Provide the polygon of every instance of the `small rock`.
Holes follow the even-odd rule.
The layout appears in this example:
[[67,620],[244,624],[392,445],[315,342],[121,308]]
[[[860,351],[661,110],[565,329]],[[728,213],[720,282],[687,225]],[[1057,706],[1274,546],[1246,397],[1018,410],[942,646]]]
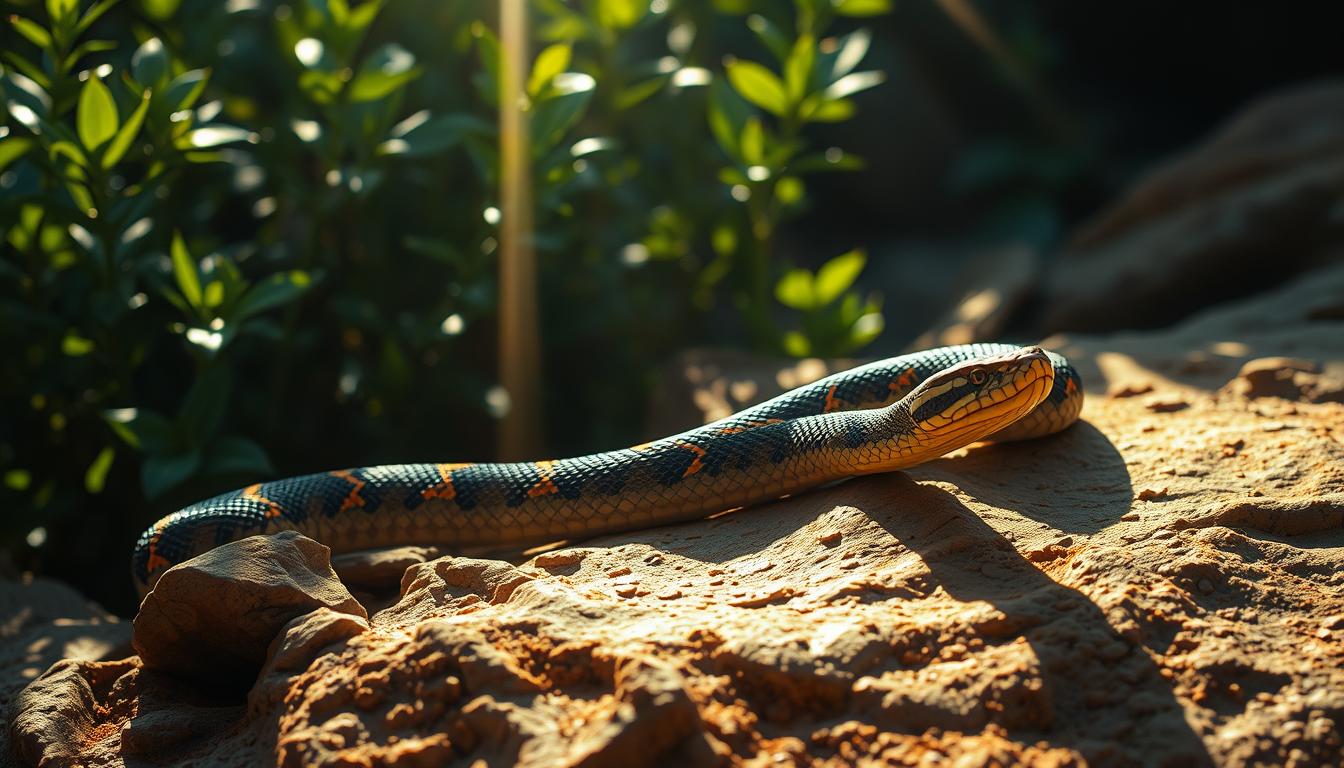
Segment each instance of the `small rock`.
[[292,531],[269,536],[253,536],[218,547],[166,571],[143,602],[134,622],[133,643],[146,668],[242,688],[250,686],[267,655],[267,650],[280,630],[293,618],[323,607],[367,620],[365,610],[343,586],[330,566],[329,548]]

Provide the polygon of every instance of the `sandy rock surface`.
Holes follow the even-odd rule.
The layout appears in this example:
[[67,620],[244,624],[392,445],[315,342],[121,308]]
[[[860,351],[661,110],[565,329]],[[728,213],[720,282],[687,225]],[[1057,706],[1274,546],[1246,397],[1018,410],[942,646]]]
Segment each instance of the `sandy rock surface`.
[[[369,621],[341,604],[312,606],[275,625],[264,654],[253,659],[257,683],[243,695],[148,669],[139,661],[61,661],[20,696],[10,731],[21,763],[56,765],[463,765],[846,764],[871,759],[914,765],[1332,765],[1344,758],[1344,271],[1338,268],[1159,333],[1049,340],[1081,366],[1090,391],[1083,422],[1057,437],[1013,445],[974,447],[907,472],[853,481],[707,521],[604,538],[512,563],[404,550],[342,564],[367,584],[401,570],[400,588]],[[283,582],[269,548],[249,539],[238,557],[195,562],[196,578],[264,572]],[[700,390],[793,385],[797,365],[758,380],[723,361],[719,374],[698,373]],[[330,585],[324,557],[287,559],[284,579]],[[211,591],[199,589],[185,608],[208,611]],[[297,536],[284,545],[307,553],[314,545]]]

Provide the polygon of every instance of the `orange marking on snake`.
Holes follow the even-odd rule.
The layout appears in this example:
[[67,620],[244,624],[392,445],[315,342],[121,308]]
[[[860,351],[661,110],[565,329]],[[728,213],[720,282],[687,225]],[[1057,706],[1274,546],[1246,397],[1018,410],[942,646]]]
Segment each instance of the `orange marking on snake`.
[[751,422],[741,426],[727,427],[721,428],[717,430],[720,434],[735,434],[771,424],[780,423],[785,420],[777,418],[768,419]]
[[838,385],[831,385],[827,393],[823,411],[823,413],[829,413],[838,408],[840,403],[835,399],[835,395]]
[[916,373],[914,367],[905,369],[896,379],[889,384],[889,390],[895,390],[910,386],[914,381]]
[[630,450],[638,452],[644,451],[650,448],[656,441],[651,441],[632,446],[631,446]]
[[165,558],[157,554],[156,549],[163,531],[166,526],[167,518],[163,518],[156,522],[153,527],[154,533],[149,542],[148,549],[147,570],[151,573],[157,570],[171,567],[172,563]]
[[282,512],[280,505],[260,494],[261,482],[247,487],[242,492],[242,497],[266,506],[265,517],[271,519],[280,516]]
[[343,480],[351,484],[352,488],[342,502],[339,511],[344,512],[350,509],[364,506],[364,499],[359,495],[366,483],[356,477],[349,470],[337,470],[327,473],[332,476]]
[[421,496],[425,499],[440,499],[451,500],[455,498],[455,491],[452,480],[452,473],[458,469],[472,465],[468,463],[450,463],[448,464],[435,464],[436,469],[441,479],[440,482],[422,491]]
[[1069,378],[1066,382],[1066,395],[1072,395],[1077,391],[1077,387],[1073,378]]
[[559,493],[559,490],[551,476],[551,468],[555,462],[548,460],[535,462],[535,466],[541,474],[540,478],[528,491],[528,497],[534,497]]
[[706,450],[703,448],[694,444],[685,442],[678,442],[678,446],[689,450],[695,454],[695,458],[683,473],[683,478],[688,477],[700,471],[704,466],[701,460],[706,454]]

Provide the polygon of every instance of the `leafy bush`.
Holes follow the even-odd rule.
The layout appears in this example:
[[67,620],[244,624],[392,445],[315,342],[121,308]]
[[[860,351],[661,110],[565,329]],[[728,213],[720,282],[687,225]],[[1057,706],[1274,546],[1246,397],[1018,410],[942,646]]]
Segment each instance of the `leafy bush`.
[[[176,506],[250,479],[380,461],[489,458],[494,374],[495,254],[499,223],[496,119],[499,56],[492,2],[309,0],[292,4],[195,0],[50,0],[17,5],[4,30],[0,96],[6,107],[0,134],[0,339],[10,355],[1,377],[0,464],[4,543],[30,561],[59,550],[48,565],[77,578],[84,560],[117,562],[140,526]],[[831,37],[837,19],[885,12],[886,0],[698,3],[536,0],[532,16],[537,49],[526,84],[532,133],[550,442],[557,453],[597,449],[633,438],[651,368],[681,346],[710,342],[799,355],[849,354],[873,339],[883,328],[879,302],[852,290],[865,258],[855,250],[810,271],[780,261],[773,241],[781,223],[806,211],[811,174],[862,168],[860,158],[813,142],[809,126],[854,118],[853,95],[881,82],[881,73],[857,71],[872,39],[863,28]],[[84,585],[115,603],[123,587]]]

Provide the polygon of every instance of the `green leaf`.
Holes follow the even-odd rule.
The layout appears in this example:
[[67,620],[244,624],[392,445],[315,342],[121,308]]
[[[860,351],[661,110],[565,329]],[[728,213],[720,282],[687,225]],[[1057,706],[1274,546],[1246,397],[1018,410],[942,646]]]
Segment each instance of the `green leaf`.
[[210,475],[269,475],[275,472],[265,451],[256,442],[240,436],[225,436],[212,441],[206,448],[204,468]]
[[169,70],[169,61],[167,53],[160,39],[156,37],[151,37],[143,42],[136,50],[131,59],[131,70],[133,78],[142,85],[148,87],[154,87],[160,85],[167,75]]
[[214,436],[224,417],[232,384],[231,370],[221,365],[206,368],[193,383],[186,396],[176,419],[177,426],[189,445],[204,445]]
[[649,4],[646,0],[597,0],[596,17],[598,24],[607,29],[614,30],[620,30],[628,28],[638,23],[647,11]]
[[171,259],[176,283],[182,295],[191,307],[199,309],[202,304],[202,295],[198,269],[196,263],[190,254],[180,232],[175,232],[173,238],[171,246]]
[[403,88],[421,74],[422,70],[415,65],[416,60],[413,54],[401,46],[394,44],[383,45],[367,58],[350,86],[349,96],[351,101],[358,103],[380,100]]
[[817,305],[812,274],[805,269],[791,269],[784,274],[775,286],[775,296],[780,303],[791,308],[806,311],[814,309]]
[[248,317],[295,300],[305,292],[313,281],[307,272],[297,271],[275,274],[253,286],[240,300],[234,311],[233,322],[240,322]]
[[84,32],[112,7],[120,0],[100,0],[92,6],[89,9],[79,21],[75,29],[76,36]]
[[103,448],[87,469],[84,480],[86,491],[91,494],[98,494],[103,490],[106,478],[115,457],[115,451],[110,445]]
[[22,469],[12,469],[5,472],[3,476],[3,481],[4,485],[12,490],[19,491],[24,491],[30,486],[32,478],[29,471]]
[[165,98],[173,112],[191,108],[199,98],[209,80],[209,71],[200,69],[186,71],[174,78],[169,84],[165,92]]
[[201,463],[201,454],[198,450],[185,453],[170,455],[152,455],[147,458],[142,466],[141,479],[146,498],[150,500],[156,499],[165,492],[187,480],[195,474]]
[[8,136],[0,140],[0,171],[13,162],[19,159],[37,144],[32,138],[17,136]]
[[830,100],[841,99],[876,86],[885,81],[885,74],[880,71],[852,72],[840,78],[825,89],[824,94]]
[[851,287],[866,264],[866,255],[862,250],[856,249],[836,257],[825,263],[817,272],[814,284],[814,298],[817,306],[825,306],[838,298]]
[[799,36],[790,53],[784,68],[786,93],[790,104],[798,104],[809,93],[815,63],[816,47],[814,38],[807,33]]
[[559,43],[547,47],[539,53],[533,65],[527,84],[527,93],[534,97],[542,91],[552,80],[555,76],[567,70],[571,60],[572,52],[571,45]]
[[81,336],[73,330],[68,330],[62,340],[62,350],[63,354],[73,357],[83,356],[92,352],[95,346],[93,341]]
[[753,116],[745,123],[740,140],[741,155],[744,161],[751,165],[759,165],[763,160],[765,152],[765,134],[761,120]]
[[839,0],[834,5],[835,13],[842,16],[855,17],[865,17],[885,14],[891,11],[891,0]]
[[218,125],[209,125],[191,131],[178,138],[174,143],[177,148],[185,150],[192,149],[207,149],[241,141],[250,142],[254,140],[253,135],[250,131],[236,126]]
[[123,425],[129,429],[134,441],[127,440],[129,444],[150,454],[161,454],[175,451],[179,442],[173,423],[163,415],[153,411],[140,409],[135,412],[134,417]]
[[436,154],[458,145],[469,135],[474,133],[489,134],[493,129],[492,125],[475,116],[467,114],[454,114],[433,116],[426,110],[415,114],[393,127],[388,140],[378,146],[378,154],[414,157]]
[[151,98],[151,92],[147,89],[143,94],[139,105],[121,127],[109,145],[102,159],[102,166],[105,170],[110,169],[122,159],[139,132],[150,104]]
[[871,32],[866,28],[860,28],[840,39],[834,54],[829,80],[834,81],[850,73],[862,60],[868,52],[871,42]]
[[109,90],[96,75],[91,75],[82,89],[79,99],[77,118],[77,129],[79,137],[85,148],[90,152],[95,150],[114,136],[118,128],[118,117],[115,103]]
[[46,7],[52,23],[56,25],[73,25],[75,21],[74,17],[78,10],[79,0],[46,0]]
[[736,92],[720,79],[716,79],[710,84],[708,98],[707,115],[712,133],[722,149],[731,157],[740,159],[739,138],[751,113],[750,107]]
[[816,122],[842,122],[851,118],[855,113],[856,109],[853,102],[845,99],[834,100],[814,99],[807,100],[800,112],[805,120]]
[[782,63],[786,61],[789,55],[790,47],[787,39],[781,30],[765,17],[759,14],[751,14],[746,21],[747,25],[757,36],[770,52]]
[[10,16],[9,21],[21,35],[40,48],[47,49],[52,46],[52,39],[50,34],[44,27],[29,19],[18,16]]
[[734,60],[726,66],[728,80],[743,97],[752,103],[778,116],[786,115],[788,108],[788,101],[784,85],[779,78],[763,66],[752,61]]
[[848,347],[850,351],[858,349],[870,343],[880,336],[885,328],[884,316],[879,312],[871,311],[860,316],[851,327]]
[[617,95],[615,101],[615,107],[620,110],[628,109],[644,101],[658,92],[671,79],[671,75],[659,75],[623,88]]
[[533,119],[532,124],[534,152],[539,156],[557,145],[569,129],[582,118],[591,99],[595,84],[593,77],[579,73],[563,73],[555,78],[543,98],[533,105]]
[[779,179],[775,188],[775,195],[780,204],[787,206],[797,204],[802,200],[805,193],[805,187],[802,181],[794,176],[786,176]]
[[785,353],[793,357],[806,357],[812,354],[812,348],[810,343],[806,337],[801,333],[797,331],[789,331],[782,337],[782,345]]

